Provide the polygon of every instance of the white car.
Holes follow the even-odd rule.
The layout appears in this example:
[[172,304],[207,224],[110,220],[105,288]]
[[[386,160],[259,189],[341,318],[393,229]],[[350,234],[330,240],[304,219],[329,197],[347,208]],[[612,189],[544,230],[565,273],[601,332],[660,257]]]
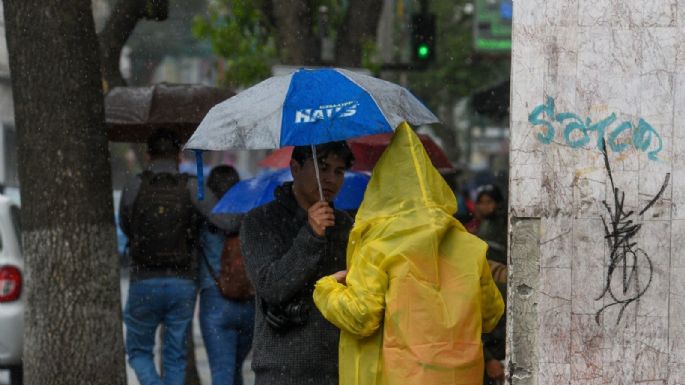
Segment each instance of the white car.
[[23,323],[25,295],[22,288],[24,262],[22,257],[19,215],[19,207],[4,195],[0,195],[0,369],[10,369],[10,383],[13,385],[22,384]]

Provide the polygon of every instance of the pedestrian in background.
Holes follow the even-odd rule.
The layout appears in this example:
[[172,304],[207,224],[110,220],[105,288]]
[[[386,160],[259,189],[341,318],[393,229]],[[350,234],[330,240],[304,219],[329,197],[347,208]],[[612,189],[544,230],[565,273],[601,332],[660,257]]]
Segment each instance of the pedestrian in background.
[[474,217],[466,226],[469,231],[480,238],[488,244],[487,258],[493,272],[493,276],[497,282],[506,282],[507,249],[508,239],[506,206],[503,195],[499,188],[492,184],[479,186],[476,191],[476,199],[475,204]]
[[[242,249],[248,273],[256,289],[256,316],[252,367],[255,374],[255,385],[338,385],[338,329],[326,320],[314,307],[312,296],[315,282],[322,277],[344,269],[346,246],[352,220],[347,214],[332,207],[331,203],[342,186],[345,171],[351,167],[354,157],[345,142],[333,142],[316,146],[317,159],[313,159],[311,146],[294,147],[290,164],[293,180],[277,187],[274,201],[254,209],[246,215],[241,228]],[[314,161],[318,164],[323,201],[320,196]]]
[[[201,228],[200,242],[204,260],[200,265],[200,325],[204,343],[207,352],[213,385],[242,385],[242,364],[250,350],[253,334],[255,306],[253,295],[246,298],[228,298],[220,291],[222,268],[222,256],[227,238],[238,235],[242,215],[221,214],[219,217],[211,214],[210,219],[216,219],[216,223],[204,222]],[[235,184],[240,180],[237,172],[232,166],[222,165],[213,168],[207,180],[207,187],[218,200]]]
[[[479,187],[476,191],[475,218],[468,224],[469,230],[488,244],[487,259],[494,279],[503,297],[506,298],[507,275],[507,243],[508,238],[507,221],[504,198],[499,188],[492,184],[487,184]],[[504,383],[504,367],[503,362],[505,355],[506,317],[502,317],[492,333],[483,335],[484,355],[485,362],[484,383],[488,385],[498,385]]]
[[[148,138],[147,147],[149,162],[147,169],[127,182],[122,194],[120,206],[120,227],[129,239],[130,265],[130,284],[124,315],[126,330],[125,344],[129,362],[141,385],[184,385],[187,360],[187,336],[193,315],[196,296],[197,257],[199,249],[197,240],[199,222],[215,202],[208,199],[201,202],[195,199],[197,181],[186,174],[179,174],[180,142],[172,131],[159,129]],[[164,325],[163,345],[161,358],[163,377],[158,374],[154,366],[153,353],[156,331],[159,325]]]

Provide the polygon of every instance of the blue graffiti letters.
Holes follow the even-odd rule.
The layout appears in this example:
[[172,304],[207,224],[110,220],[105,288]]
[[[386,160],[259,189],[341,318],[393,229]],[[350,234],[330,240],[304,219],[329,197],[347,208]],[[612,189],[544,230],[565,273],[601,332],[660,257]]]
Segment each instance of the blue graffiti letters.
[[609,146],[611,151],[619,153],[623,151],[630,146],[626,143],[621,143],[617,141],[618,137],[626,130],[632,130],[632,123],[627,121],[620,124],[609,136]]
[[604,150],[605,137],[608,133],[607,141],[609,149],[613,152],[620,153],[631,147],[629,140],[637,151],[646,152],[650,160],[659,160],[657,154],[663,149],[663,140],[657,131],[647,122],[643,119],[639,119],[637,126],[628,121],[621,122],[612,131],[610,127],[618,121],[615,112],[603,119],[593,122],[589,117],[584,120],[577,114],[569,112],[556,112],[554,98],[547,97],[546,102],[534,108],[529,116],[529,121],[532,125],[545,127],[535,135],[542,144],[550,144],[554,139],[556,132],[554,124],[557,123],[563,126],[563,141],[572,148],[586,147],[592,140],[592,136],[596,136],[595,146],[600,150]]
[[[571,113],[561,113],[556,116],[556,121],[562,123],[566,121],[571,121],[565,125],[567,126],[564,131],[564,137],[567,143],[569,143],[573,148],[585,146],[590,141],[590,137],[587,131],[587,127],[585,123],[578,115]],[[572,139],[571,136],[574,131],[579,131],[583,136],[575,140]]]
[[646,152],[650,147],[653,136],[658,142],[658,147],[654,150],[648,152],[649,159],[656,160],[659,158],[655,155],[663,149],[663,142],[660,136],[651,125],[642,119],[640,119],[638,123],[638,127],[634,130],[632,138],[633,144],[637,149]]
[[554,138],[555,132],[553,125],[549,122],[543,119],[540,119],[539,116],[544,112],[548,116],[553,117],[555,109],[554,103],[554,99],[548,96],[547,103],[536,107],[529,116],[529,122],[535,125],[544,125],[546,128],[546,132],[543,136],[543,134],[538,132],[537,137],[543,144],[547,144],[551,143],[552,139]]

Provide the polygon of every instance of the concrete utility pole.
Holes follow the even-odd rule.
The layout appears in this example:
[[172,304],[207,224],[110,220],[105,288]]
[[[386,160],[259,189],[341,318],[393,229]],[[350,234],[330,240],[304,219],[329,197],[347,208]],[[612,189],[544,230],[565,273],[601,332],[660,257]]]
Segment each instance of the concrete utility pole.
[[685,132],[680,125],[685,119],[685,2],[677,0],[527,0],[514,3],[512,62],[510,208],[511,237],[508,324],[508,380],[510,384],[685,384],[685,153]]

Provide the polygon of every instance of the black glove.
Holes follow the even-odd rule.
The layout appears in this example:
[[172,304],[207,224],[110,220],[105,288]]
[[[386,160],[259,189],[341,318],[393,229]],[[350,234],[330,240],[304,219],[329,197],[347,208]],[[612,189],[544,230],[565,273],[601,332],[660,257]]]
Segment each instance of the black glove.
[[308,319],[310,310],[308,304],[299,299],[283,306],[271,305],[262,300],[262,308],[265,315],[265,319],[268,325],[278,331],[284,331],[290,329],[290,328],[305,325]]

